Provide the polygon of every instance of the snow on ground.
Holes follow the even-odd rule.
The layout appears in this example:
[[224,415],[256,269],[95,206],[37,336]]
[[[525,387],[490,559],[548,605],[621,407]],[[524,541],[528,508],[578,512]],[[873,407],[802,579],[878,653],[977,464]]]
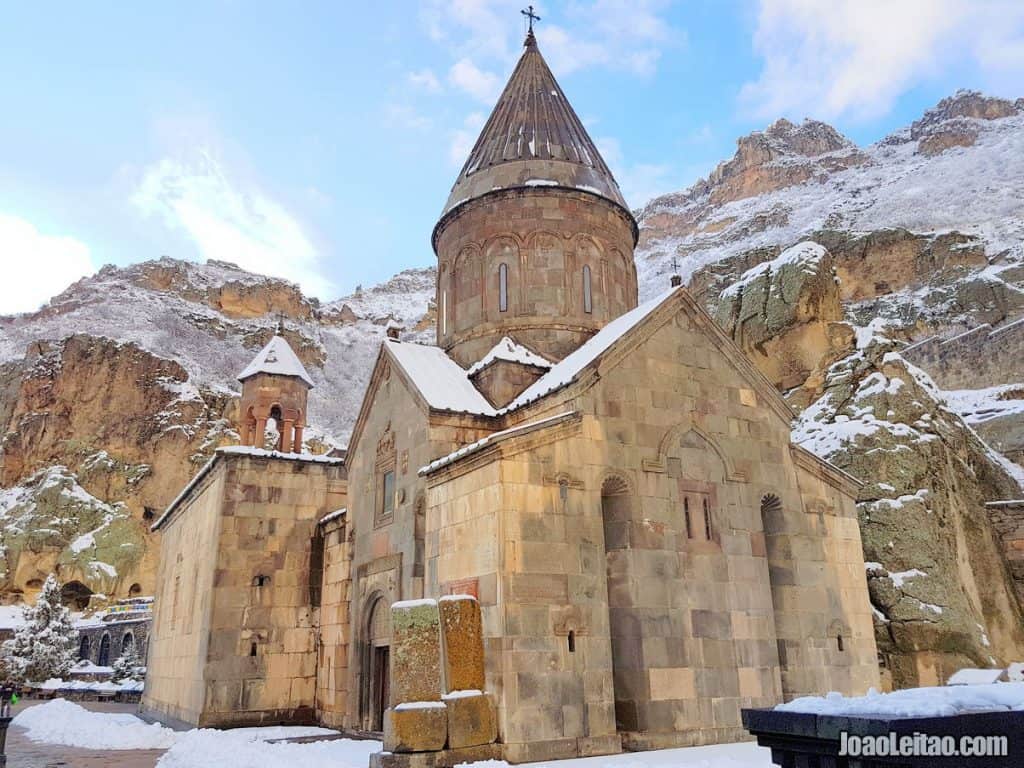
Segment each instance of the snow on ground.
[[[225,731],[206,729],[177,732],[155,724],[148,724],[131,714],[93,712],[61,698],[24,709],[12,723],[25,729],[31,741],[98,750],[166,749],[156,768],[280,768],[285,765],[306,768],[366,768],[370,755],[383,749],[380,742],[369,740],[334,739],[302,743],[281,743],[274,740],[336,735],[333,730],[311,727],[265,727],[236,729]],[[527,765],[559,768],[771,768],[770,752],[751,742],[574,759]],[[473,764],[474,768],[509,768],[504,761],[485,761]]]
[[298,744],[290,743],[267,743],[266,739],[246,732],[258,729],[243,729],[228,731],[202,729],[186,732],[170,750],[161,757],[156,768],[206,768],[211,765],[220,768],[280,768],[284,766],[301,766],[305,768],[367,768],[370,754],[381,750],[382,744],[376,741],[343,739]]
[[172,730],[156,724],[149,724],[130,714],[92,712],[78,705],[63,699],[55,699],[44,703],[28,707],[15,717],[12,724],[26,729],[28,738],[32,741],[60,745],[103,750],[166,749],[174,744],[179,735]]
[[964,713],[986,711],[1024,711],[1024,683],[1001,683],[982,685],[961,685],[900,690],[889,693],[879,693],[873,689],[864,697],[845,697],[835,691],[823,697],[814,696],[802,697],[776,707],[780,711],[797,712],[826,715],[897,717],[916,717],[949,716]]
[[1009,384],[980,389],[958,390],[949,390],[942,393],[949,407],[961,415],[968,424],[976,426],[993,419],[1011,416],[1024,416],[1024,384]]
[[[551,768],[772,768],[770,750],[759,747],[753,742],[738,743],[662,750],[638,753],[634,752],[617,755],[559,760],[546,763],[531,763],[524,766]],[[508,768],[509,764],[503,761],[484,761],[472,764],[473,768]]]
[[[198,740],[209,741],[212,737],[200,737],[201,734],[212,734],[233,746],[274,739],[332,735],[335,731],[312,727],[272,727],[239,729],[228,732],[197,730],[181,733],[160,725],[147,723],[134,715],[123,713],[94,712],[72,702],[59,698],[26,708],[15,717],[12,724],[25,729],[30,740],[36,742],[107,751],[120,750],[171,749],[186,741],[190,746]],[[214,761],[194,765],[216,765],[234,768],[234,763]],[[266,763],[276,767],[292,763]],[[186,745],[183,749],[187,754],[193,747]],[[359,768],[365,768],[365,760]]]

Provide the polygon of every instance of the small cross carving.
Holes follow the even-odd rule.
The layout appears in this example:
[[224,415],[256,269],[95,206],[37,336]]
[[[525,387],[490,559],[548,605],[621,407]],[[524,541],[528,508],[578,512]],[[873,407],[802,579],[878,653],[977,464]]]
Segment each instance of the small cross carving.
[[533,5],[529,5],[526,10],[521,10],[521,14],[528,18],[528,22],[529,26],[528,30],[531,35],[533,32],[533,26],[535,21],[540,21],[542,18],[535,14]]

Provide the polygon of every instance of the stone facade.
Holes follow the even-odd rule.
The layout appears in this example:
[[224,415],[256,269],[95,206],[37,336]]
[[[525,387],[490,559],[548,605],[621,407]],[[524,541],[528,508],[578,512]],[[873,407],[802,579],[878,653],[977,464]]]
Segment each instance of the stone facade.
[[[342,460],[223,448],[156,525],[162,533],[161,562],[143,708],[160,717],[204,727],[313,722],[317,674],[318,618],[310,591],[311,555],[319,518],[345,504],[346,483]],[[342,596],[335,584],[328,583],[328,592]]]
[[612,177],[549,73],[531,35],[522,59],[460,177],[433,236],[439,259],[437,347],[384,340],[343,463],[300,455],[222,450],[157,524],[164,532],[158,605],[145,705],[163,715],[205,725],[313,720],[355,731],[383,732],[389,751],[373,757],[376,766],[435,766],[495,757],[521,762],[743,739],[740,709],[831,690],[859,695],[879,679],[852,477],[790,444],[791,411],[773,386],[681,286],[639,307],[632,253],[637,229]]
[[506,334],[550,359],[562,358],[611,320],[637,305],[637,281],[633,255],[635,224],[623,208],[588,192],[533,187],[492,194],[462,205],[439,224],[435,241],[438,257],[438,345],[464,366],[477,361]]

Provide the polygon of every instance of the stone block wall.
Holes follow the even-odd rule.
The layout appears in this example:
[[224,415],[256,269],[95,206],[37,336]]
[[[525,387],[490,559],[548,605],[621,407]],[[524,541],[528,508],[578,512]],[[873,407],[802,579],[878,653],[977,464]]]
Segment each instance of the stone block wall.
[[901,354],[912,363],[926,370],[941,388],[949,390],[974,389],[1021,382],[1024,378],[1024,318],[997,328],[985,324],[948,339],[933,337],[905,348]]
[[311,547],[318,519],[345,504],[346,488],[341,461],[258,455],[228,449],[218,452],[203,481],[189,490],[163,525],[162,572],[150,645],[151,671],[142,706],[154,713],[202,727],[314,722],[317,669],[316,627],[309,581]]
[[[506,333],[551,359],[561,359],[607,323],[637,305],[637,284],[633,253],[633,223],[619,207],[594,195],[560,189],[554,192],[539,187],[489,195],[462,206],[438,225],[435,242],[438,259],[438,344],[465,366],[477,361]],[[499,265],[507,265],[507,306],[501,310],[499,291]],[[589,267],[591,302],[589,312],[584,302],[583,267]]]
[[847,494],[840,491],[825,476],[836,471],[822,465],[814,456],[794,447],[800,489],[801,515],[787,514],[787,510],[762,506],[772,580],[772,591],[784,696],[788,700],[804,695],[817,695],[829,691],[838,691],[859,696],[880,683],[871,606],[864,569],[863,551],[856,507],[851,495],[857,488],[851,483]]
[[336,728],[344,727],[350,692],[348,688],[349,676],[351,572],[351,550],[350,533],[346,516],[341,516],[320,527],[324,551],[321,600],[318,613],[319,641],[316,702],[318,719],[324,726]]
[[[487,654],[487,688],[496,695],[505,759],[521,762],[617,751],[619,740],[628,749],[649,749],[742,739],[741,708],[771,706],[784,698],[779,638],[796,643],[790,668],[810,664],[824,688],[862,694],[877,667],[852,492],[834,479],[812,483],[801,476],[789,446],[789,413],[767,383],[742,370],[741,353],[723,354],[699,310],[668,307],[603,359],[597,375],[515,415],[521,424],[572,411],[579,417],[492,444],[430,476],[427,503],[427,594],[441,594],[470,578],[479,584]],[[760,502],[771,493],[783,502],[770,546]],[[827,643],[844,633],[844,660],[834,659]],[[819,518],[822,498],[838,512]],[[844,672],[831,676],[828,665],[843,666]],[[784,631],[776,628],[779,615],[788,623]],[[489,592],[490,578],[498,580],[493,598]]]
[[191,496],[161,530],[161,554],[157,576],[153,623],[150,634],[145,691],[142,700],[142,708],[163,719],[179,721],[194,726],[200,722],[206,703],[206,660],[209,637],[214,570],[211,566],[217,559],[226,474],[224,463],[219,463],[193,490]]

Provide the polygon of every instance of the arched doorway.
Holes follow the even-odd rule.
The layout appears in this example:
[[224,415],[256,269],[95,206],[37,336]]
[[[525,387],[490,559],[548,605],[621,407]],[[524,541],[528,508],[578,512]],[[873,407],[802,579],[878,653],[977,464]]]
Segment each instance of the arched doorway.
[[109,634],[104,633],[101,639],[97,664],[99,666],[110,666],[110,652],[111,640]]
[[121,651],[120,655],[123,656],[130,654],[132,652],[134,645],[134,638],[132,633],[128,632],[123,636],[121,644]]
[[79,581],[72,581],[65,584],[61,590],[61,600],[62,604],[76,611],[83,611],[87,609],[91,598],[93,594],[91,590]]
[[79,660],[89,660],[90,656],[91,646],[89,637],[83,634],[80,639],[79,656]]
[[385,599],[379,597],[372,605],[367,618],[367,643],[363,681],[364,722],[369,731],[383,731],[384,713],[388,706],[390,694],[390,684],[389,675],[391,630],[390,607]]

